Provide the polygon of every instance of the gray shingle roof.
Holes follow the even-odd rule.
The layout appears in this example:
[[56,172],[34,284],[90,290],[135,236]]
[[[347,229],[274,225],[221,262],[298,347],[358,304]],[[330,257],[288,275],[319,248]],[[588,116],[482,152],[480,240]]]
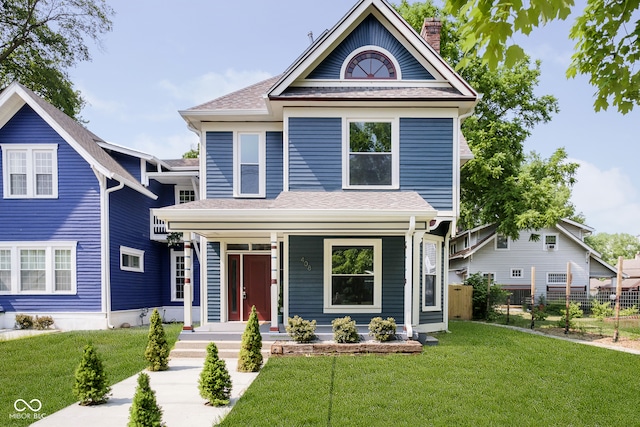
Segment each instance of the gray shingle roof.
[[290,87],[280,95],[271,99],[329,99],[333,100],[348,99],[361,99],[372,100],[376,99],[387,100],[393,99],[412,100],[422,100],[467,99],[457,89],[444,87],[406,87],[402,86],[394,87],[361,87],[338,86],[336,87]]
[[268,91],[278,80],[281,76],[276,76],[247,87],[207,102],[191,108],[185,111],[232,110],[245,110],[266,109],[264,96]]
[[293,191],[291,192],[283,192],[275,199],[270,200],[262,199],[205,199],[165,208],[163,209],[194,210],[214,209],[221,210],[242,210],[246,209],[269,210],[311,210],[344,211],[363,211],[367,212],[378,211],[396,211],[400,212],[413,211],[423,213],[436,213],[435,209],[428,204],[418,193],[411,191],[354,191],[332,192],[313,192]]

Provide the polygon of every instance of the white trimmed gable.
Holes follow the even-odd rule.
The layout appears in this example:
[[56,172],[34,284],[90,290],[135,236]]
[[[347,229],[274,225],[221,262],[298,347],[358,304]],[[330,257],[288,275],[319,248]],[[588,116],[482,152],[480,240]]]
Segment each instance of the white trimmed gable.
[[[382,86],[438,87],[454,89],[464,97],[477,98],[477,94],[440,56],[385,0],[361,0],[330,30],[322,34],[316,41],[280,78],[267,94],[271,97],[279,97],[290,87],[303,86],[370,86],[377,83]],[[390,80],[383,80],[375,83],[371,81],[338,80],[332,79],[327,81],[317,80],[310,80],[306,78],[340,43],[370,15],[374,16],[433,77],[433,80],[424,81]],[[473,108],[474,102],[468,108]]]

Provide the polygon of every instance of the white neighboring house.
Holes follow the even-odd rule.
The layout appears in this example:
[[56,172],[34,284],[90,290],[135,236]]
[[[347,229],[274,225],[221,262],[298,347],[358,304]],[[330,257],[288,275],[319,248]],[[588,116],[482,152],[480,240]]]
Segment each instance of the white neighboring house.
[[504,288],[513,292],[512,303],[521,304],[522,298],[530,296],[532,267],[535,267],[535,287],[537,296],[556,291],[564,291],[566,287],[567,263],[571,263],[571,291],[590,292],[590,278],[610,278],[616,276],[616,269],[601,259],[601,255],[584,242],[584,238],[593,232],[592,228],[564,218],[555,227],[532,231],[521,231],[519,240],[514,240],[496,232],[496,225],[484,225],[461,233],[450,242],[449,284],[461,283],[472,274],[480,273],[484,276],[491,274],[493,280]]

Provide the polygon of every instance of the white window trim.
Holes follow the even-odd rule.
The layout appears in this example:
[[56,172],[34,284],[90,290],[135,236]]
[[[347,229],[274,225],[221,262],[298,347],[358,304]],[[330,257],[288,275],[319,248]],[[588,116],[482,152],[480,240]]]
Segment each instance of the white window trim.
[[494,241],[494,249],[498,251],[505,251],[510,249],[510,246],[511,240],[508,236],[502,235],[502,236],[506,238],[507,243],[507,247],[505,248],[499,248],[498,245],[498,236],[502,234],[499,233],[496,233],[496,235]]
[[[139,272],[144,272],[144,251],[142,250],[132,248],[124,246],[120,246],[120,254],[119,258],[120,262],[120,269],[124,271]],[[140,259],[140,266],[136,268],[137,267],[132,267],[124,266],[122,258],[123,255],[127,255],[137,257]]]
[[[375,51],[380,53],[387,57],[392,63],[395,69],[396,75],[396,80],[402,80],[401,68],[399,63],[393,54],[387,50],[379,46],[375,45],[366,45],[354,50],[344,61],[341,67],[340,76],[341,80],[350,82],[354,80],[345,78],[346,70],[351,61],[358,55],[363,52],[370,51]],[[377,81],[384,80],[382,81],[387,81],[390,79],[378,79]]]
[[[266,132],[262,131],[234,131],[233,134],[233,189],[234,197],[241,198],[266,198]],[[259,139],[259,192],[256,194],[243,194],[241,191],[241,168],[240,162],[241,158],[240,151],[240,136],[246,134],[258,135]]]
[[[324,313],[382,313],[382,239],[324,239]],[[333,246],[373,246],[374,252],[374,296],[373,305],[361,306],[363,305],[332,305],[332,294],[332,250]]]
[[[516,279],[520,279],[524,278],[524,270],[521,268],[512,268],[510,271],[510,277]],[[520,273],[520,275],[515,275],[513,274],[517,271],[521,272]]]
[[[373,116],[343,117],[342,122],[342,183],[343,189],[365,189],[369,190],[382,189],[399,189],[399,165],[400,161],[399,156],[400,134],[399,117],[379,116],[371,115]],[[392,127],[391,132],[391,138],[392,174],[391,185],[351,185],[349,182],[349,167],[350,137],[349,124],[352,122],[390,122]]]
[[189,186],[181,185],[176,185],[174,191],[175,205],[180,204],[180,191],[193,191],[194,193],[194,201],[197,200],[197,195],[198,197],[197,191],[195,191],[193,187]]
[[[3,198],[8,199],[53,199],[58,198],[58,165],[57,156],[58,144],[0,144],[0,149],[2,150],[3,190]],[[27,164],[27,195],[12,195],[10,192],[10,183],[9,174],[8,153],[13,152],[26,152]],[[33,162],[34,152],[51,152],[52,156],[52,195],[36,195],[34,166]]]
[[424,269],[424,264],[422,267],[422,278],[423,288],[421,293],[422,307],[422,312],[442,311],[442,303],[441,299],[442,291],[442,247],[443,239],[436,236],[425,236],[422,243],[423,263],[425,262],[424,254],[425,250],[424,248],[427,243],[431,244],[436,243],[436,268],[435,293],[435,304],[427,307],[424,289],[424,278],[425,274]]
[[185,298],[176,298],[176,275],[177,271],[176,266],[176,261],[177,257],[184,256],[184,251],[176,251],[172,249],[170,252],[171,266],[171,302],[183,302]]
[[[542,244],[543,242],[543,250],[548,251],[556,251],[558,250],[559,240],[559,234],[557,233],[549,233],[543,235]],[[555,244],[553,244],[553,248],[549,247],[549,246],[546,241],[547,236],[555,236]]]
[[[566,272],[547,272],[546,275],[546,284],[549,285],[566,285]],[[550,276],[553,275],[563,275],[565,276],[563,281],[562,282],[550,281]]]
[[[0,291],[0,295],[73,295],[77,294],[77,241],[35,241],[33,242],[0,242],[0,249],[9,250],[11,259],[11,268],[10,291]],[[20,290],[20,250],[45,250],[45,291],[24,291]],[[71,290],[55,291],[55,250],[67,250],[71,252]]]

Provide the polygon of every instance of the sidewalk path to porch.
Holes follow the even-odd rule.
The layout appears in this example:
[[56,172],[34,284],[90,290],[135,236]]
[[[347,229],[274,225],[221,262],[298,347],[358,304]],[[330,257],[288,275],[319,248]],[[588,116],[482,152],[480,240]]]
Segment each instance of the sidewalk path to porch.
[[[199,396],[198,379],[204,363],[204,358],[178,358],[170,360],[170,369],[162,372],[149,372],[151,388],[156,392],[156,399],[163,411],[163,420],[168,427],[186,426],[195,427],[203,426],[210,427],[221,420],[258,375],[258,373],[237,373],[237,359],[224,359],[232,381],[231,403],[223,407],[213,407],[205,405],[205,400]],[[112,386],[112,394],[107,404],[85,407],[75,404],[47,416],[33,425],[39,427],[66,427],[74,425],[89,425],[93,427],[111,427],[128,425],[129,411],[137,384],[137,374]]]

